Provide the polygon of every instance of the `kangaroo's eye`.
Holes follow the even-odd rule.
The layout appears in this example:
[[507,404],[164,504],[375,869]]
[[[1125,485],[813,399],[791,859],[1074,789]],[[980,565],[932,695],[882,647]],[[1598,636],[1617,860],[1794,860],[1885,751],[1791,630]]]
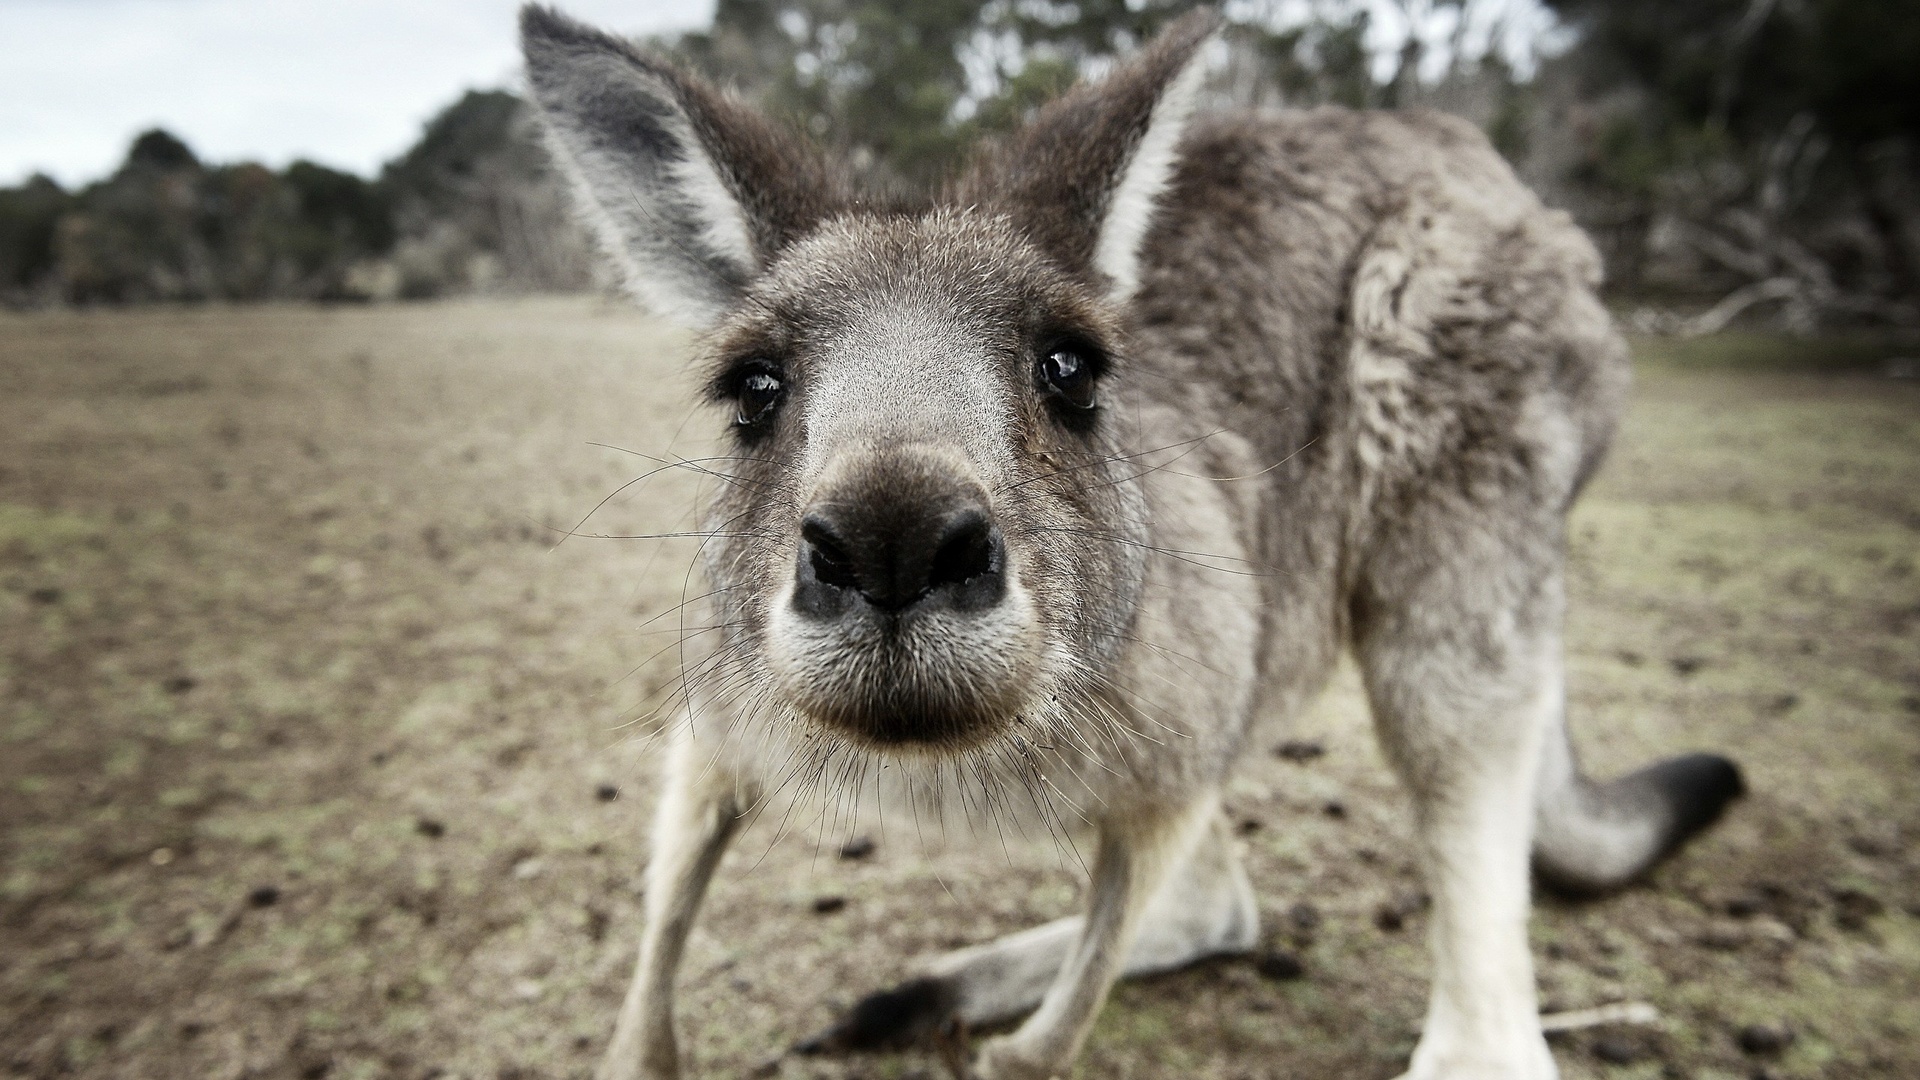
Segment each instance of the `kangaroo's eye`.
[[768,416],[784,392],[784,383],[776,372],[762,368],[750,371],[740,382],[737,400],[737,424],[750,425]]
[[1056,348],[1043,358],[1040,365],[1040,374],[1047,387],[1065,402],[1077,409],[1091,409],[1095,406],[1094,379],[1090,366],[1080,352],[1068,348]]

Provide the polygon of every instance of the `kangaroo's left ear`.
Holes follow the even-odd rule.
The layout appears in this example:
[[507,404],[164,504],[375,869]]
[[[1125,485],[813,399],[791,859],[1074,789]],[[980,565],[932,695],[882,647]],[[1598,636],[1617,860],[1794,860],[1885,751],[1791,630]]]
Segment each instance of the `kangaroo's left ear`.
[[1138,288],[1140,248],[1153,222],[1159,200],[1174,175],[1180,141],[1204,76],[1198,54],[1222,24],[1218,13],[1204,8],[1181,17],[1099,83],[1080,85],[1040,110],[1031,121],[979,161],[958,184],[961,201],[1006,211],[1045,249],[1076,271],[1091,271],[1103,278],[1110,298],[1123,301]]
[[739,303],[745,289],[783,247],[815,226],[843,202],[843,192],[815,150],[672,63],[535,3],[522,10],[521,26],[528,81],[556,158],[573,183],[581,209],[638,300],[694,326],[710,326]]

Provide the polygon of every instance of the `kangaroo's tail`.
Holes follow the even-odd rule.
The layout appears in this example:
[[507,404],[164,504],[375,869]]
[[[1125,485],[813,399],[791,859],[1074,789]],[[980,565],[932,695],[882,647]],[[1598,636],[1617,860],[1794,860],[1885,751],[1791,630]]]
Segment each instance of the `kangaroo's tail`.
[[1533,859],[1540,883],[1561,894],[1588,895],[1608,891],[1634,880],[1719,818],[1728,803],[1746,792],[1738,765],[1719,754],[1693,753],[1660,761],[1609,782],[1596,783],[1581,774],[1563,725],[1555,725],[1545,748],[1537,805]]

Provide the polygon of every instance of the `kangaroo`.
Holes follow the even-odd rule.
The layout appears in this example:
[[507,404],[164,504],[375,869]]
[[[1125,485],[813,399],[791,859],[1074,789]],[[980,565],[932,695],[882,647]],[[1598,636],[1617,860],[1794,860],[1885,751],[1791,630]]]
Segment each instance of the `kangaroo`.
[[1431,1001],[1407,1078],[1533,1080],[1557,1075],[1540,1023],[1527,936],[1531,881],[1592,893],[1628,883],[1716,818],[1743,785],[1725,757],[1691,753],[1602,784],[1582,776],[1563,721],[1564,515],[1606,450],[1629,383],[1627,352],[1598,300],[1598,254],[1565,214],[1545,209],[1472,126],[1433,112],[1196,113],[1202,53],[1220,18],[1189,13],[1097,83],[1072,88],[928,196],[878,198],[833,167],[821,152],[675,65],[537,5],[520,22],[531,92],[580,207],[637,300],[701,328],[707,390],[732,439],[702,550],[716,632],[697,640],[654,826],[639,959],[603,1071],[615,1080],[680,1076],[672,1009],[675,971],[709,879],[741,821],[797,761],[850,778],[871,765],[1070,807],[1092,833],[1086,913],[943,956],[854,1008],[817,1046],[871,1045],[1027,1016],[959,1062],[977,1080],[1067,1076],[1115,979],[1255,946],[1257,904],[1222,819],[1218,793],[1262,721],[1298,714],[1347,648],[1360,666],[1380,741],[1413,800],[1419,857],[1431,892]]

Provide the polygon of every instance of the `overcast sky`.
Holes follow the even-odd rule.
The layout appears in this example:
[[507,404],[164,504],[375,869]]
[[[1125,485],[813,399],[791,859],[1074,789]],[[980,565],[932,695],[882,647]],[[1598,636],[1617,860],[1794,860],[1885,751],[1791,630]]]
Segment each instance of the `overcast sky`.
[[[223,163],[254,159],[279,168],[300,156],[367,175],[414,143],[425,121],[468,89],[513,86],[517,80],[516,13],[520,0],[0,0],[0,187],[41,170],[70,187],[102,177],[116,167],[136,133],[160,125],[182,138],[205,160]],[[1368,43],[1382,77],[1391,71],[1412,12],[1428,44],[1429,77],[1444,66],[1459,16],[1431,0],[1337,0],[1369,9],[1374,16]],[[1490,45],[1507,53],[1525,71],[1532,50],[1550,35],[1551,18],[1537,0],[1471,0],[1463,44],[1475,55]],[[710,25],[715,0],[557,0],[562,10],[628,35],[692,29]],[[1307,19],[1324,0],[1223,0],[1241,18],[1259,13],[1281,25]]]
[[[101,177],[117,165],[135,133],[160,125],[184,139],[204,160],[260,160],[277,167],[301,156],[366,175],[411,145],[426,120],[468,88],[512,86],[518,67],[515,24],[519,0],[0,0],[0,186],[42,170],[69,186]],[[713,0],[560,0],[562,9],[615,30],[634,34],[702,27],[712,18]]]

